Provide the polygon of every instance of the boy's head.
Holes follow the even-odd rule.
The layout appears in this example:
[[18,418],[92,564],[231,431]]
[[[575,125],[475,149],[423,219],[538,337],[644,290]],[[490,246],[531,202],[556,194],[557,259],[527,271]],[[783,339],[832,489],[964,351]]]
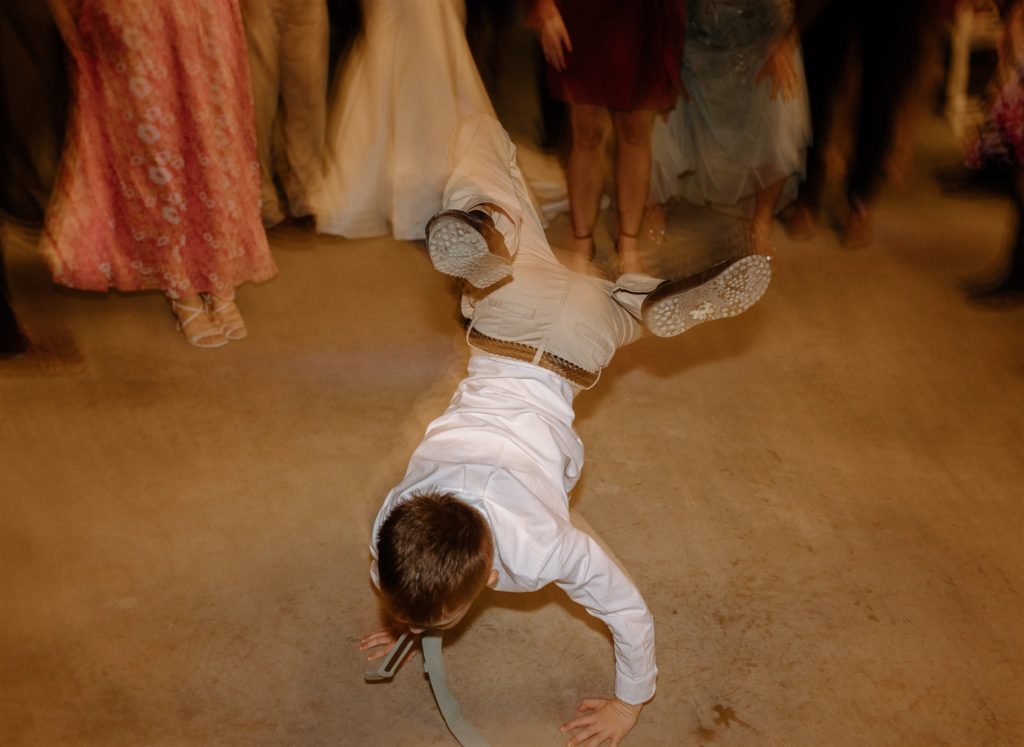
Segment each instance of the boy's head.
[[377,540],[377,558],[380,587],[390,611],[395,618],[415,628],[447,627],[458,621],[481,590],[492,581],[493,540],[488,524],[480,513],[448,493],[431,491],[413,494],[393,508],[379,529]]

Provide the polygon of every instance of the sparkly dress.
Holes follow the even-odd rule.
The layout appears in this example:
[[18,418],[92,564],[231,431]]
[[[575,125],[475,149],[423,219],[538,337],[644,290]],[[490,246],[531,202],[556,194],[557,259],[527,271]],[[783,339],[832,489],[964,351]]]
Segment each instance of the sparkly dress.
[[276,273],[260,218],[259,173],[245,39],[236,0],[83,0],[75,22],[83,49],[72,48],[74,101],[58,178],[47,214],[41,248],[59,284],[92,291],[161,289],[171,298],[210,292],[226,295],[244,281],[265,281]]
[[793,198],[804,169],[805,151],[811,140],[809,112],[800,51],[795,48],[792,61],[799,77],[796,96],[789,102],[771,98],[771,79],[754,82],[777,42],[789,28],[793,17],[793,0],[688,0],[686,34],[682,78],[690,100],[681,100],[667,122],[656,123],[653,143],[652,195],[661,203],[676,195],[696,204],[749,209],[757,192],[781,180],[786,181],[779,207]]

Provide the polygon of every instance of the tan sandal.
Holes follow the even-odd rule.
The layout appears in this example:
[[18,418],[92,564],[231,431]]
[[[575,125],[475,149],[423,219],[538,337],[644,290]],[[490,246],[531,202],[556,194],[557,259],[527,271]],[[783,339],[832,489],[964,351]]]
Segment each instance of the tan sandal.
[[[218,348],[227,345],[228,339],[223,328],[211,314],[205,305],[196,307],[181,303],[175,299],[169,299],[172,311],[176,318],[176,329],[182,332],[189,344],[201,348]],[[193,332],[188,331],[190,326],[195,327],[197,322],[201,322],[205,319],[209,324],[205,325]]]
[[235,302],[234,294],[230,297],[223,297],[210,294],[209,298],[212,314],[223,326],[224,334],[227,340],[234,341],[241,340],[247,336],[247,330],[244,320],[238,307]]

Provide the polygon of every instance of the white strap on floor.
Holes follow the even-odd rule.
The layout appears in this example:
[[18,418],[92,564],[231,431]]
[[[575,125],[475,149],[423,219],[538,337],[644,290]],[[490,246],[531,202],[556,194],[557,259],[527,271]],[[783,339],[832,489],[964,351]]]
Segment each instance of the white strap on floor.
[[442,635],[440,631],[431,631],[423,634],[421,640],[424,659],[424,671],[428,676],[437,705],[450,731],[463,747],[488,747],[488,743],[465,718],[458,702],[452,694],[447,684],[442,655]]

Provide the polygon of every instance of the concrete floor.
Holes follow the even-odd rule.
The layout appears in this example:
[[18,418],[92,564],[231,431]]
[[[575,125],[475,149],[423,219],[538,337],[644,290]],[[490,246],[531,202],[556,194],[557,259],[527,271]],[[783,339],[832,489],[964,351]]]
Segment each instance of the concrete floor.
[[[827,232],[805,245],[779,239],[778,274],[762,304],[738,319],[703,326],[676,340],[647,339],[621,352],[596,389],[578,399],[578,425],[589,459],[573,504],[629,568],[652,607],[658,634],[659,690],[628,742],[634,745],[1018,745],[1024,743],[1024,558],[1021,477],[1024,472],[1024,311],[985,311],[967,304],[957,284],[1001,255],[1009,206],[997,196],[940,193],[930,167],[958,159],[941,125],[929,126],[911,190],[886,192],[877,210],[877,241],[865,251],[844,251]],[[221,351],[193,350],[176,335],[167,309],[157,295],[90,295],[54,289],[27,235],[9,231],[8,259],[17,308],[45,352],[0,366],[0,741],[8,745],[453,745],[415,660],[391,684],[365,685],[356,640],[378,622],[366,551],[371,519],[429,420],[442,410],[465,365],[454,284],[433,272],[421,246],[389,240],[350,241],[283,230],[271,234],[280,277],[239,293],[252,336]],[[609,693],[613,669],[609,636],[553,591],[528,596],[489,594],[446,643],[451,682],[467,714],[494,745],[558,745],[558,728],[582,697]],[[676,211],[666,264],[684,262],[686,214]],[[565,236],[564,217],[551,234]]]

